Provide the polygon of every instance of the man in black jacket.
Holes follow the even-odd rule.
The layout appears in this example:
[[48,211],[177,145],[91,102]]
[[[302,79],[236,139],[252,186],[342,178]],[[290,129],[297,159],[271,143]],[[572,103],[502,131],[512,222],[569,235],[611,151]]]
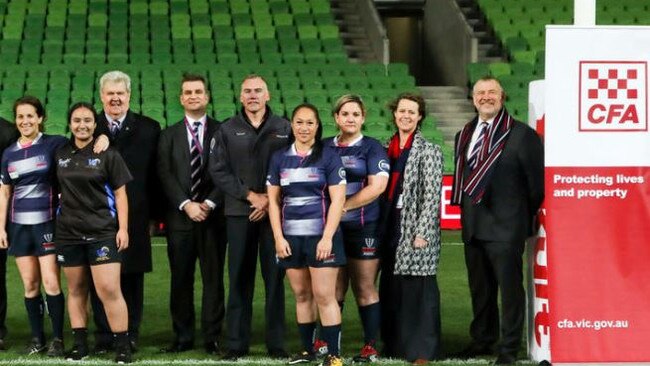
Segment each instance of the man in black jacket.
[[202,282],[201,327],[205,351],[215,355],[219,350],[218,339],[220,335],[225,313],[223,275],[226,245],[225,220],[223,214],[223,195],[208,175],[209,143],[220,124],[205,114],[209,99],[205,78],[199,75],[185,74],[182,79],[180,100],[186,116],[179,122],[162,131],[158,151],[158,174],[168,201],[166,216],[167,250],[171,273],[170,309],[175,339],[171,346],[163,350],[167,352],[181,352],[193,348],[195,319],[194,302],[194,281],[195,263],[199,259]]
[[[542,202],[544,193],[544,158],[542,141],[532,128],[511,118],[503,106],[505,95],[499,81],[491,77],[485,77],[476,82],[473,89],[473,102],[479,114],[456,135],[455,168],[452,203],[461,205],[462,232],[473,313],[473,318],[470,328],[472,342],[459,356],[471,357],[492,353],[492,346],[499,340],[495,365],[514,364],[521,344],[525,313],[525,294],[523,286],[523,267],[522,258],[526,238],[532,234],[534,218]],[[497,294],[501,294],[501,317],[499,311]]]
[[210,164],[209,169],[214,182],[225,194],[225,211],[228,237],[229,295],[227,306],[228,353],[224,358],[234,360],[248,353],[251,334],[252,306],[258,249],[265,289],[266,346],[271,357],[287,357],[284,347],[284,292],[283,281],[284,273],[276,263],[274,240],[267,215],[268,203],[265,184],[268,162],[273,152],[288,145],[291,132],[289,123],[284,118],[274,115],[266,104],[270,98],[266,83],[262,77],[255,75],[248,75],[241,85],[240,101],[243,107],[242,111],[221,125],[211,142]]
[[[7,251],[6,249],[1,249],[0,252],[0,351],[5,350],[4,337],[6,336],[7,330],[5,324],[7,309],[6,269]],[[0,117],[0,156],[5,149],[19,137],[19,134],[15,126],[15,125]]]
[[[129,316],[129,333],[134,350],[138,338],[143,309],[144,289],[144,273],[152,270],[150,227],[151,214],[161,211],[153,206],[160,202],[160,194],[156,171],[156,159],[160,127],[158,122],[148,117],[136,113],[130,110],[130,102],[131,82],[129,76],[119,71],[111,71],[100,77],[100,93],[103,109],[96,118],[97,126],[95,133],[109,136],[111,146],[120,152],[134,179],[126,185],[129,208],[129,248],[122,253],[121,289],[127,305]],[[111,346],[112,340],[111,333],[101,303],[93,290],[91,297],[96,327],[96,352],[101,353]]]

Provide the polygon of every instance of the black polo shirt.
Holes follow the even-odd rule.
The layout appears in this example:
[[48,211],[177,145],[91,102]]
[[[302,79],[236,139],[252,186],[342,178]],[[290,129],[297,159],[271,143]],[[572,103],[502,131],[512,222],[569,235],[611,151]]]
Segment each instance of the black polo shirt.
[[57,176],[61,191],[60,209],[56,220],[55,243],[60,244],[81,244],[114,239],[118,228],[114,191],[132,180],[132,176],[118,151],[110,149],[96,155],[93,151],[93,141],[80,150],[71,141],[56,152],[56,162]]

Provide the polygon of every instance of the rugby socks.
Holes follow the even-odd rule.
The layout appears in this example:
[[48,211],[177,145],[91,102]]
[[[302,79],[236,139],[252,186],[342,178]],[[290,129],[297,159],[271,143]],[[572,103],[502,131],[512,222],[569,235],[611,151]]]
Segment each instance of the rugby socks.
[[358,309],[362,324],[364,332],[364,344],[374,344],[376,340],[380,324],[380,302],[364,306],[359,306]]
[[52,325],[52,329],[53,337],[63,339],[64,317],[64,306],[65,300],[62,292],[57,295],[50,295],[46,294],[46,301],[47,309]]
[[313,352],[313,345],[315,338],[316,322],[309,323],[298,323],[298,328],[300,337],[304,350],[308,352]]
[[334,356],[339,356],[340,351],[341,327],[341,324],[329,326],[321,326],[321,336],[323,340],[327,343],[328,347],[328,354]]
[[85,328],[73,328],[72,331],[74,343],[76,345],[85,348],[83,349],[87,349],[87,328],[83,327]]
[[43,323],[44,305],[43,300],[40,294],[35,297],[31,298],[24,297],[24,301],[27,312],[30,325],[31,329],[32,338],[38,338],[43,344],[45,340],[43,328]]
[[114,337],[116,351],[117,350],[128,348],[130,349],[130,340],[128,331],[123,331],[125,332],[119,332],[113,333]]

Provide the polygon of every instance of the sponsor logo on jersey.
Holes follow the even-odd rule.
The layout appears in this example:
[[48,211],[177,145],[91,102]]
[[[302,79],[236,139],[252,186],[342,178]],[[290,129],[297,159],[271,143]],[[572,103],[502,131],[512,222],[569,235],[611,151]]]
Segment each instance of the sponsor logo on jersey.
[[383,159],[378,162],[378,168],[383,171],[385,172],[389,172],[390,168],[390,166],[388,162],[384,159]]
[[92,158],[94,159],[88,159],[88,166],[91,167],[98,167],[101,163],[101,159],[97,158]]
[[58,162],[58,166],[63,168],[67,168],[71,160],[70,158],[65,158],[67,159],[59,159]]

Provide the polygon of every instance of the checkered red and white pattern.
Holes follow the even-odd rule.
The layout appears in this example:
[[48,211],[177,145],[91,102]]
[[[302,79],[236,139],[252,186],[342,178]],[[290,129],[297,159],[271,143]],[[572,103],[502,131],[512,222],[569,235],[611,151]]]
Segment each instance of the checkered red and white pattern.
[[[647,61],[581,61],[580,66],[580,121],[579,126],[580,131],[647,131],[647,104],[646,100],[647,92]],[[626,112],[635,114],[637,122],[631,122]],[[635,106],[633,112],[628,109],[631,105]]]

